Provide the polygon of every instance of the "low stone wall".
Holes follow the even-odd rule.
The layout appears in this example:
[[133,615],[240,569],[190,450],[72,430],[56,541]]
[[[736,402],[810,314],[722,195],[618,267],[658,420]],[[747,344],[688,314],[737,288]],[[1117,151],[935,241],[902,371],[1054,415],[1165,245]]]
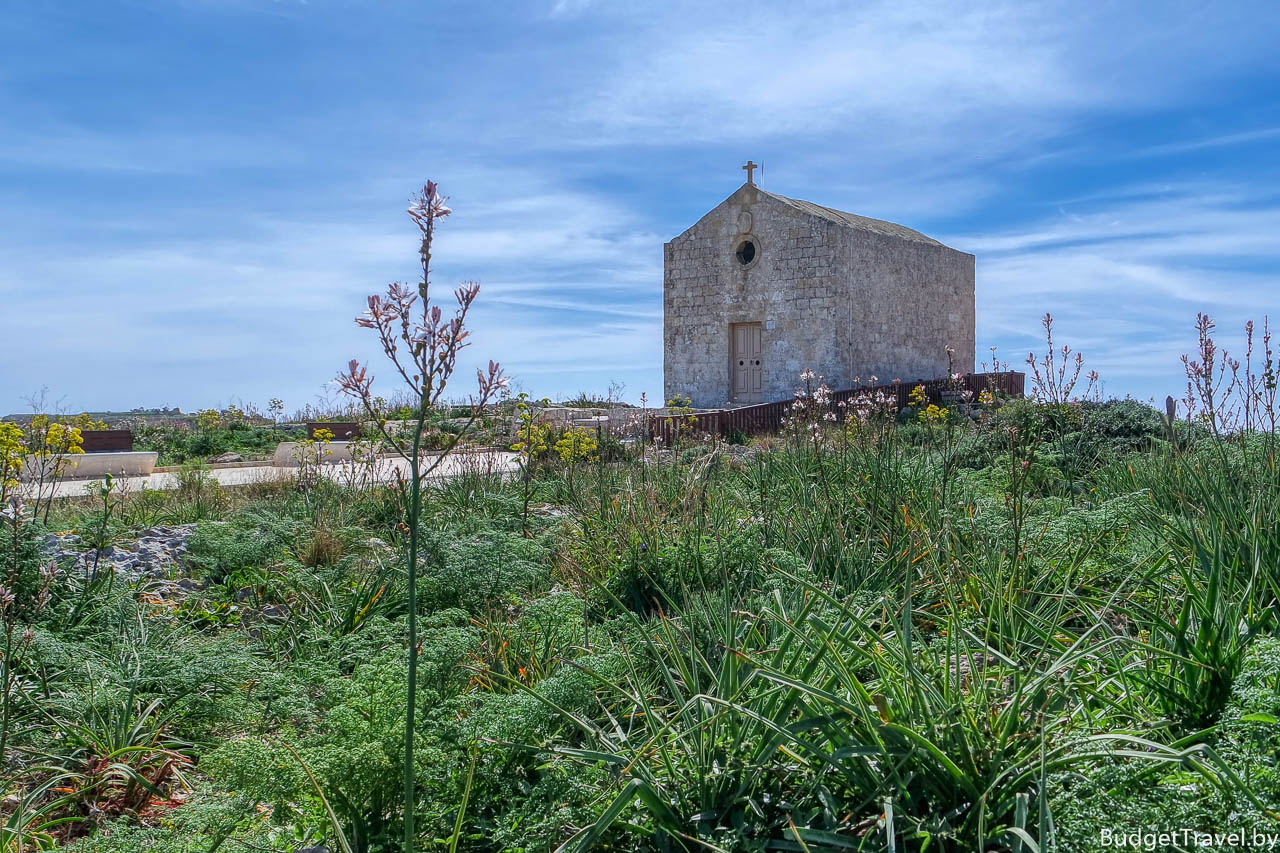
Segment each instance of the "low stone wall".
[[[299,467],[299,449],[303,444],[299,442],[283,442],[278,445],[272,459],[271,464],[277,467]],[[352,458],[349,447],[351,442],[341,441],[332,441],[322,447],[325,452],[319,460],[323,463],[350,462]],[[314,448],[311,452],[317,452]]]
[[[538,422],[553,424],[562,428],[574,426],[595,430],[602,429],[607,432],[635,430],[641,430],[643,426],[642,410],[635,407],[607,407],[585,408],[550,407],[537,410],[536,418]],[[513,424],[518,425],[518,419],[513,418]],[[651,413],[659,410],[649,409]],[[512,435],[516,431],[513,426]]]
[[[99,479],[109,474],[115,477],[148,476],[154,472],[158,459],[158,453],[146,451],[121,451],[78,454],[66,457],[66,466],[64,475],[65,479]],[[24,465],[22,479],[29,481],[39,479],[42,472],[45,480],[49,480],[54,460],[28,457]]]

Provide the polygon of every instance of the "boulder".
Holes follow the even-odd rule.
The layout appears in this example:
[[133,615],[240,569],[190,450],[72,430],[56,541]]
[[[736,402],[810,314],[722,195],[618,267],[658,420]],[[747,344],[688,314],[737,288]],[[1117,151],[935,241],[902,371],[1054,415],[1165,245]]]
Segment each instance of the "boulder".
[[234,452],[226,452],[207,460],[212,464],[233,463],[242,462],[245,460],[242,455]]

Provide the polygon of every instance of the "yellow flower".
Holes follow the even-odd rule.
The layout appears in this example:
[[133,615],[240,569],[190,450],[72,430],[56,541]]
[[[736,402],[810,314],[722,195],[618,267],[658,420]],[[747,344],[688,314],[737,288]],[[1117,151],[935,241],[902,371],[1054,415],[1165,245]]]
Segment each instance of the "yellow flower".
[[82,448],[83,440],[80,429],[56,422],[50,423],[46,421],[47,425],[43,437],[43,446],[34,454],[43,457],[71,454],[80,454],[84,452]]
[[572,427],[564,433],[562,437],[555,443],[555,450],[566,465],[572,465],[579,461],[594,458],[598,450],[598,443],[589,430],[582,427]]
[[920,413],[919,417],[920,423],[944,423],[948,418],[950,412],[946,408],[940,407],[935,404],[930,404],[925,410]]
[[222,420],[221,414],[217,409],[198,410],[195,418],[197,427],[202,430],[210,430],[218,428],[221,424]]
[[18,486],[18,477],[23,466],[26,453],[24,438],[21,430],[16,424],[9,422],[0,422],[0,490],[5,490]]

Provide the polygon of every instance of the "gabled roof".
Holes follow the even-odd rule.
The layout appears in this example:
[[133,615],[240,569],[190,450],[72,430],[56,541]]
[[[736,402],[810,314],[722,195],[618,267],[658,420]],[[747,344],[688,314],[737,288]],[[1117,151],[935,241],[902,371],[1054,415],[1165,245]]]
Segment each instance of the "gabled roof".
[[759,194],[767,196],[807,214],[817,216],[847,227],[891,237],[938,246],[944,246],[944,244],[910,228],[890,222],[862,216],[769,192],[755,185],[755,189]]

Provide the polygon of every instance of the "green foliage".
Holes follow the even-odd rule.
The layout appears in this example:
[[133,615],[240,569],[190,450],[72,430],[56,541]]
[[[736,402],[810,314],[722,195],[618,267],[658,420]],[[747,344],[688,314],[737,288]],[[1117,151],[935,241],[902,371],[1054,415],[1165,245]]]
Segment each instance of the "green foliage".
[[421,599],[427,609],[460,608],[474,613],[482,611],[490,604],[499,605],[516,601],[548,584],[549,576],[545,549],[535,541],[504,531],[488,531],[458,539],[436,535],[426,546],[424,562],[420,571],[422,579]]
[[141,451],[154,451],[159,453],[159,465],[174,465],[193,460],[202,461],[227,452],[234,452],[249,458],[269,458],[280,442],[295,441],[304,434],[301,427],[282,428],[262,425],[252,425],[243,420],[233,420],[223,424],[220,418],[205,428],[194,428],[184,425],[140,425],[133,428],[135,449]]
[[1115,757],[1069,773],[1055,773],[1049,787],[1061,849],[1094,849],[1103,830],[1134,826],[1193,829],[1204,833],[1254,827],[1272,833],[1280,832],[1280,639],[1270,638],[1256,643],[1248,653],[1218,725],[1205,743],[1231,772],[1234,780],[1197,772],[1189,760],[1154,765],[1131,757]]
[[[1096,849],[1101,829],[1131,824],[1219,829],[1277,821],[1280,759],[1280,531],[1280,477],[1271,436],[1207,439],[1182,426],[1170,444],[1158,415],[1134,402],[1049,405],[1011,400],[969,419],[824,425],[803,443],[759,439],[746,459],[710,443],[641,459],[601,444],[588,465],[541,464],[518,479],[476,474],[433,483],[422,493],[412,765],[414,849],[863,850],[1071,850]],[[391,485],[362,490],[325,482],[309,492],[255,487],[251,496],[193,485],[176,506],[203,508],[183,571],[208,584],[195,588],[59,574],[47,607],[23,617],[31,637],[12,663],[10,746],[14,766],[43,768],[10,784],[10,819],[82,852],[295,850],[309,845],[404,853],[402,791],[409,602],[402,492]],[[24,526],[15,551],[0,538],[0,562],[39,572],[41,527]],[[139,522],[129,502],[105,517],[59,507],[59,520]]]
[[190,565],[211,583],[219,584],[247,573],[251,573],[264,569],[281,556],[297,535],[297,524],[291,520],[268,514],[249,511],[239,516],[231,523],[219,522],[203,523],[188,541]]

